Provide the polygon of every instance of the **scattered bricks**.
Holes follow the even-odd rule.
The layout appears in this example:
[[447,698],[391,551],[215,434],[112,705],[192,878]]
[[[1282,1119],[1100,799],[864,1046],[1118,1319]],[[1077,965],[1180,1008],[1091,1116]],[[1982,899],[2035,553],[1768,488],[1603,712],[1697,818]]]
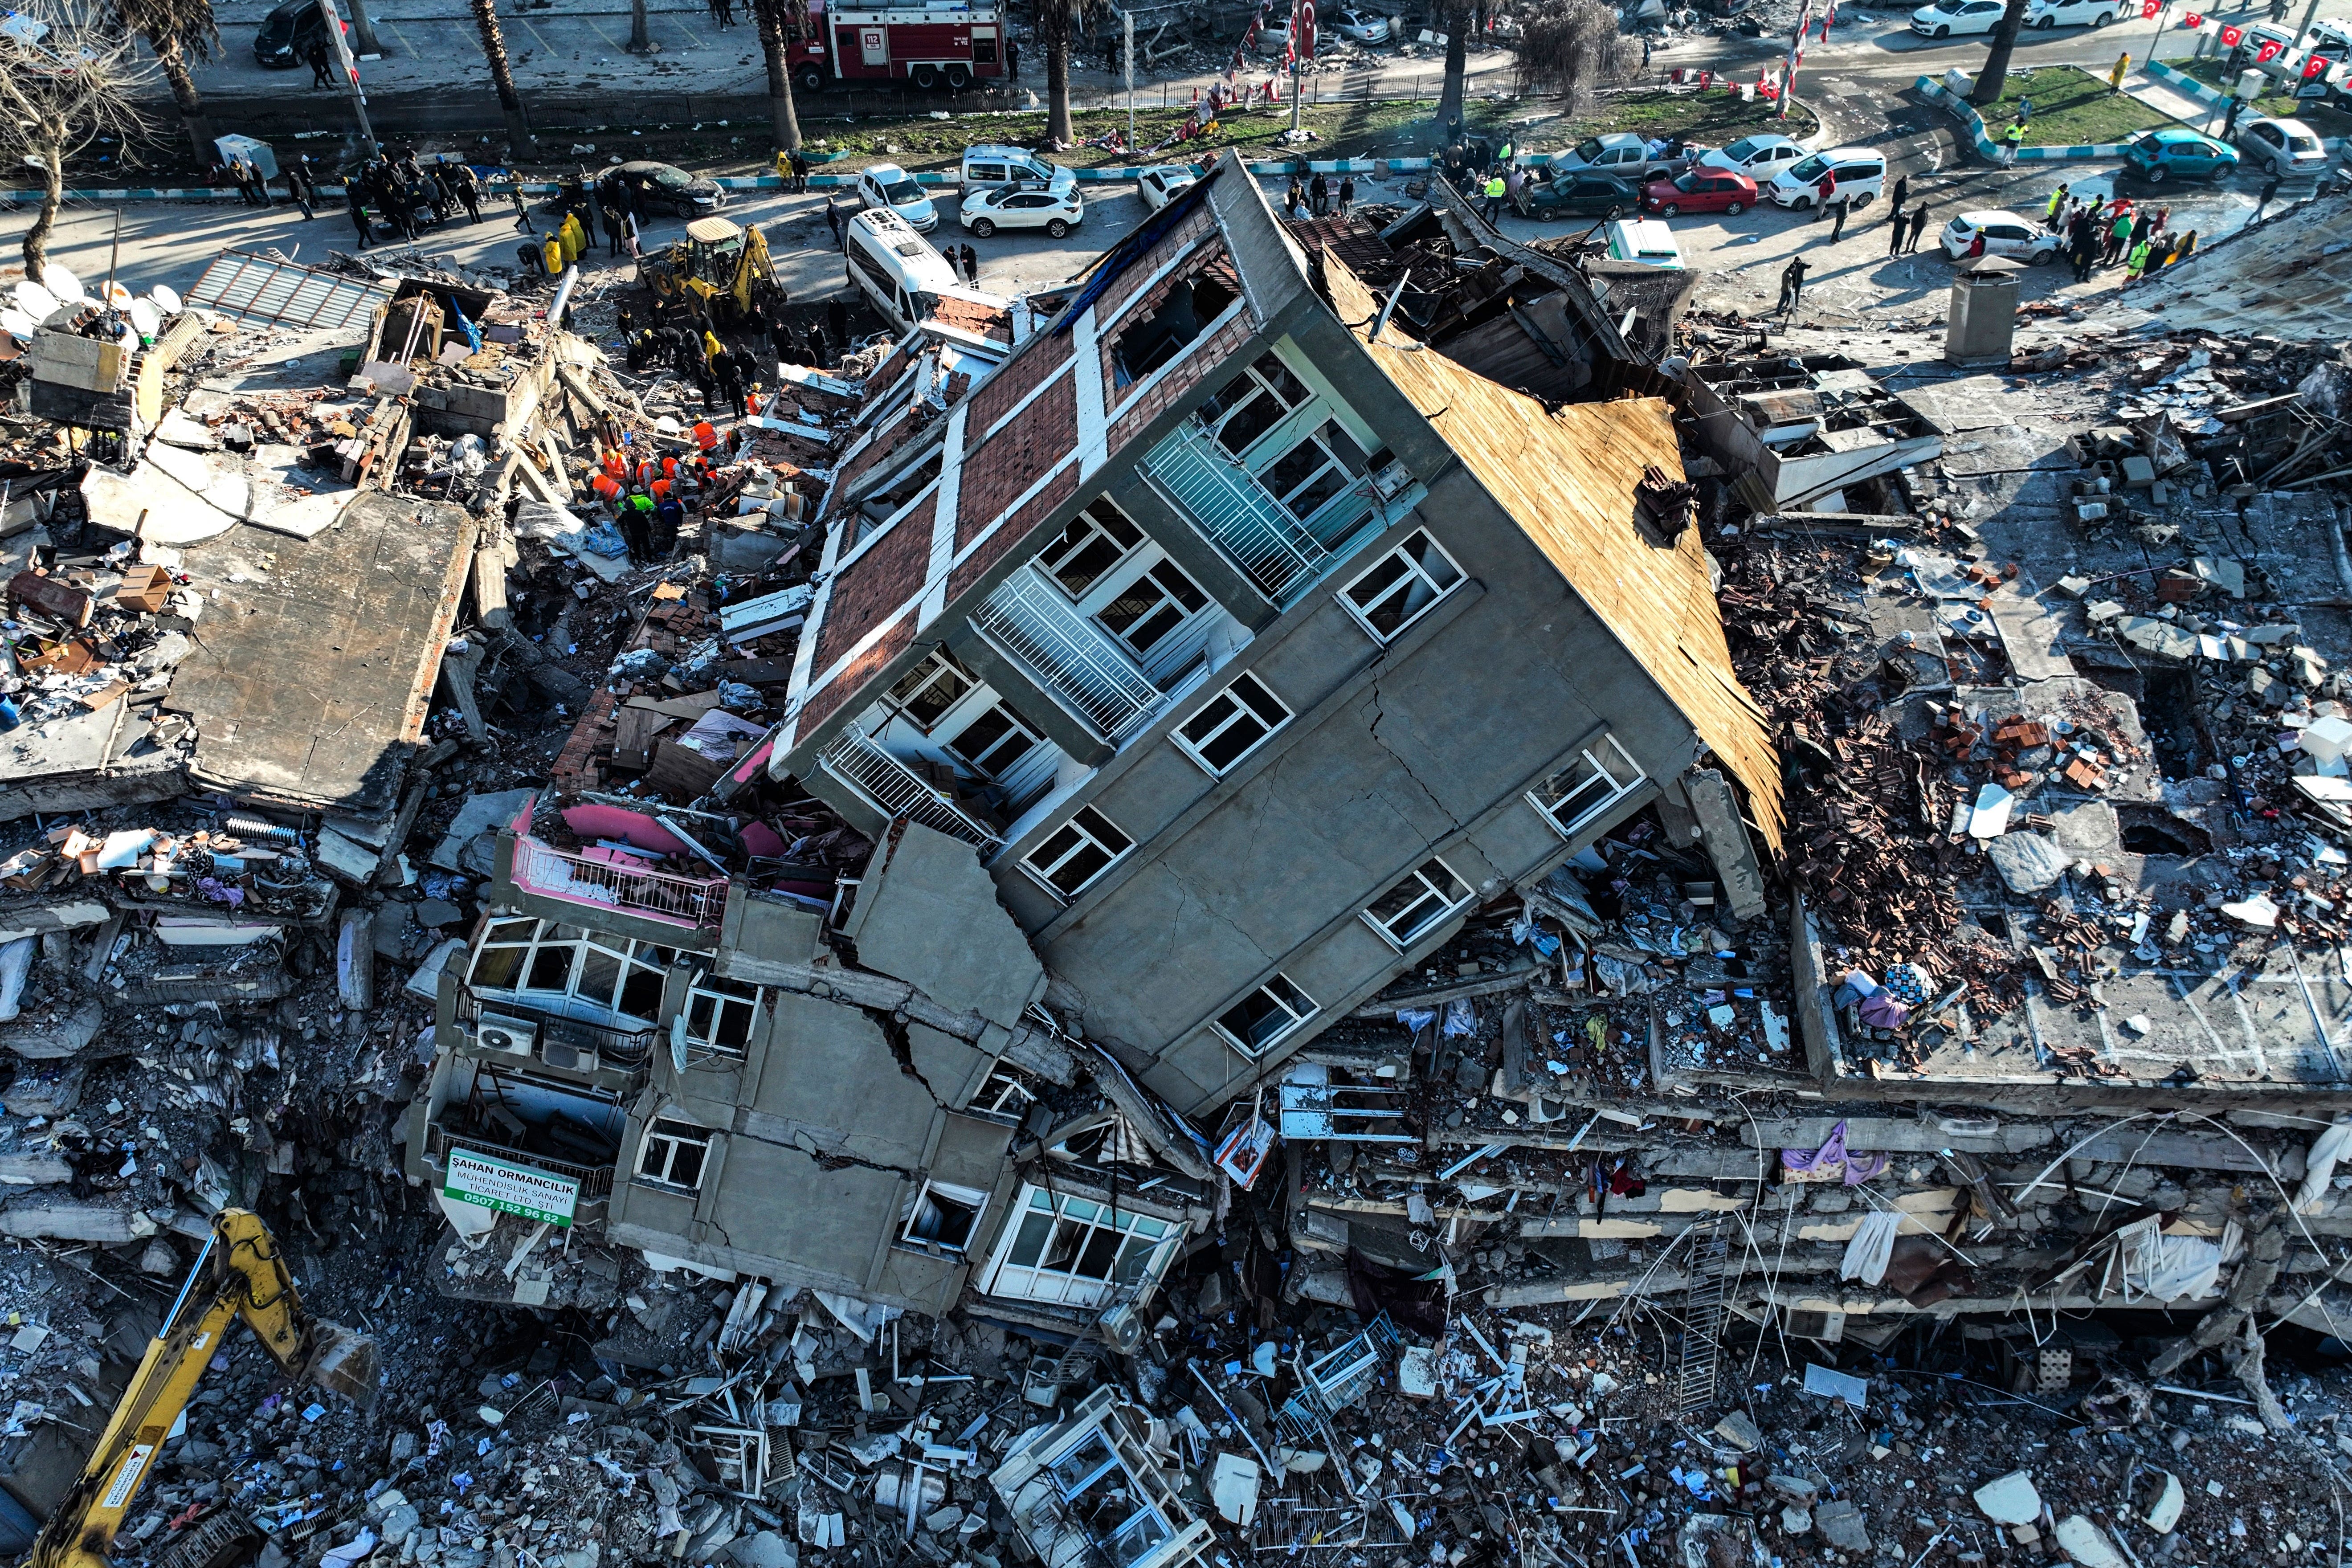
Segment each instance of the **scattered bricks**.
[[2077,787],[2087,791],[2097,788],[2103,781],[2104,770],[2097,764],[2084,758],[2078,757],[2068,763],[2063,770],[2063,776]]
[[601,787],[604,770],[598,754],[608,753],[612,738],[604,732],[614,724],[614,714],[619,700],[613,692],[600,689],[593,695],[549,772],[552,790],[566,795]]

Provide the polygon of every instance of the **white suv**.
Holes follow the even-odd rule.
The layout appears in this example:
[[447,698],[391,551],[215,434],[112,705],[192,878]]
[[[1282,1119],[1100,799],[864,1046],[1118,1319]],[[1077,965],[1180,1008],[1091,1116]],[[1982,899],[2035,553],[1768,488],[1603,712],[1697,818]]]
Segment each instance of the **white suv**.
[[1875,149],[1859,146],[1832,149],[1785,166],[1763,190],[1778,205],[1800,211],[1811,209],[1820,198],[1817,188],[1825,171],[1835,172],[1835,195],[1832,200],[1843,200],[1854,209],[1866,205],[1883,192],[1885,169],[1885,156]]
[[961,189],[964,197],[1021,186],[1034,186],[1059,192],[1076,184],[1076,174],[1027,149],[1003,144],[980,144],[965,149],[961,172]]

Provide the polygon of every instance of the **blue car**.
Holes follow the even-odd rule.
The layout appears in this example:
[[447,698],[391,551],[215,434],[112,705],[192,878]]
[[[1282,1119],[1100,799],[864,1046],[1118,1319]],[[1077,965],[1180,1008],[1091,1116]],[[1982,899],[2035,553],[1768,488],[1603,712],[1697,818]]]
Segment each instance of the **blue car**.
[[2171,178],[2219,180],[2236,167],[2240,155],[2226,144],[2186,128],[2167,128],[2143,132],[2126,142],[2124,156],[2126,168],[2151,183],[2162,183]]

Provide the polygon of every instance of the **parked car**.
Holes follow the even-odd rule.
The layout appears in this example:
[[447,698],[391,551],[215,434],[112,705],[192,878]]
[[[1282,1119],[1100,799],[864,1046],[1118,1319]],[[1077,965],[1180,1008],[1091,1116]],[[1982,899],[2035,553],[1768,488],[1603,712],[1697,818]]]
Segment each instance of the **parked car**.
[[1719,212],[1735,216],[1756,205],[1759,191],[1754,179],[1734,171],[1711,168],[1694,168],[1670,181],[1654,181],[1643,188],[1642,209],[1671,219],[1685,212]]
[[1991,32],[2005,9],[2001,0],[1937,0],[1913,12],[1910,22],[1911,31],[1934,39]]
[[1743,137],[1725,147],[1706,149],[1698,154],[1694,168],[1716,168],[1743,174],[1759,184],[1769,182],[1780,169],[1806,156],[1808,150],[1787,136],[1766,132]]
[[1513,205],[1520,215],[1544,223],[1572,216],[1619,218],[1638,209],[1643,196],[1640,189],[1622,175],[1591,169],[1559,171],[1548,169],[1536,171],[1523,184]]
[[2005,257],[2036,265],[2056,260],[2062,247],[2061,237],[2031,219],[1999,209],[1967,212],[1951,219],[1943,228],[1939,241],[1946,256],[1956,262],[1976,253],[1978,241],[1982,239],[1984,254]]
[[1352,8],[1342,8],[1327,23],[1343,37],[1359,45],[1374,46],[1390,42],[1391,26],[1387,16]]
[[2240,160],[2236,152],[2216,140],[2183,127],[2168,127],[2141,132],[2126,142],[2124,158],[2125,169],[2154,184],[2175,178],[2219,180],[2234,169]]
[[1191,166],[1181,164],[1167,164],[1147,168],[1138,178],[1139,192],[1148,210],[1157,211],[1196,183],[1198,176]]
[[1838,195],[1855,209],[1865,206],[1883,191],[1885,164],[1884,155],[1874,149],[1851,145],[1818,153],[1783,167],[1763,189],[1776,204],[1800,212],[1811,209],[1818,199],[1817,188],[1824,171],[1834,171]]
[[1682,270],[1685,266],[1672,231],[1665,224],[1654,220],[1638,219],[1612,221],[1606,226],[1606,255],[1610,260],[1636,263],[1668,270]]
[[2299,120],[2264,117],[2247,121],[2238,132],[2237,145],[2247,156],[2279,176],[2320,173],[2327,167],[2328,160],[2323,142],[2314,131]]
[[268,14],[257,31],[253,47],[256,61],[265,68],[288,68],[303,63],[312,45],[327,42],[326,24],[315,0],[289,0]]
[[913,176],[896,164],[885,163],[871,166],[858,175],[854,190],[863,208],[895,211],[919,232],[930,232],[940,221],[937,207]]
[[1061,238],[1083,220],[1084,208],[1078,193],[1074,184],[1062,190],[1013,188],[965,196],[960,205],[960,223],[978,237],[986,238],[1001,228],[1044,228],[1052,238]]
[[1616,174],[1635,183],[1678,174],[1689,166],[1697,150],[1685,149],[1682,153],[1653,156],[1644,137],[1630,132],[1612,132],[1589,137],[1568,151],[1553,154],[1549,166],[1556,172],[1592,170]]
[[975,144],[965,149],[960,171],[960,190],[967,198],[974,194],[1024,185],[1061,190],[1076,184],[1076,174],[1027,149],[1007,144]]
[[606,170],[597,179],[599,192],[627,194],[639,212],[667,210],[680,217],[688,218],[716,213],[727,204],[726,192],[713,181],[662,163],[637,160]]
[[2137,7],[2129,0],[2031,0],[2025,21],[2026,27],[2047,31],[2062,26],[2086,26],[2095,29],[2137,14]]

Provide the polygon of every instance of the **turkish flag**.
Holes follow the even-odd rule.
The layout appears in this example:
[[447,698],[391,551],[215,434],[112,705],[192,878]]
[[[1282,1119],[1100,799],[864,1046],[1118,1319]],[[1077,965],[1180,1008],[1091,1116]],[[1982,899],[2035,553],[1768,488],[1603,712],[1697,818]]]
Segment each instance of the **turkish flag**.
[[2189,30],[2201,30],[2205,19],[2200,14],[2190,12],[2184,16],[2182,26]]
[[2235,48],[2243,37],[2242,28],[2225,25],[2221,31],[2221,41],[2225,47]]
[[2154,19],[2163,7],[2164,0],[2142,0],[2142,19]]
[[2257,51],[2257,60],[2262,63],[2266,63],[2275,58],[2283,51],[2284,46],[2275,40],[2265,40],[2259,45]]
[[2306,80],[2318,77],[2326,69],[2328,63],[2325,58],[2315,55],[2306,59],[2302,71],[2302,78]]

